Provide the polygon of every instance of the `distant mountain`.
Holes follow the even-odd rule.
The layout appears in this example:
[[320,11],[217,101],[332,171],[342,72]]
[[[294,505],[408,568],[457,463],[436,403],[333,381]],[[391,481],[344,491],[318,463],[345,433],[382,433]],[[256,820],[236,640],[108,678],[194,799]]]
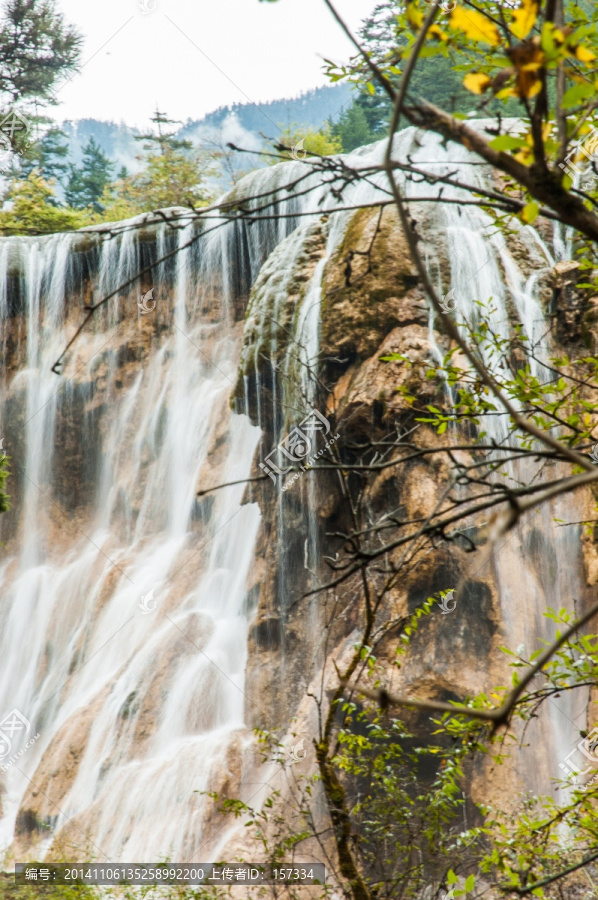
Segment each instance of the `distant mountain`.
[[[264,136],[275,139],[280,129],[290,126],[321,127],[329,118],[336,119],[351,100],[352,90],[349,85],[333,85],[310,90],[298,97],[271,101],[259,104],[245,103],[219,108],[197,120],[188,120],[179,131],[178,136],[191,140],[196,144],[223,148],[229,142],[251,151],[259,151],[264,143]],[[69,141],[69,161],[80,164],[84,147],[91,136],[115,163],[117,172],[124,164],[132,173],[140,166],[136,158],[142,149],[135,136],[141,133],[130,126],[91,119],[83,119],[75,121],[66,121],[61,125]],[[240,154],[232,160],[233,169],[241,169],[265,164],[256,156],[246,157]]]
[[69,145],[69,161],[77,165],[82,161],[83,149],[92,136],[103,151],[116,163],[117,171],[124,165],[132,171],[139,167],[135,158],[140,152],[139,142],[135,140],[135,136],[139,131],[123,123],[106,122],[90,118],[63,122],[61,127],[68,139]]
[[336,119],[353,96],[351,85],[340,84],[311,90],[296,98],[271,101],[259,104],[248,103],[219,108],[196,121],[189,120],[181,131],[182,136],[190,138],[197,129],[214,128],[225,128],[227,121],[233,118],[246,130],[257,135],[262,133],[271,138],[276,137],[279,129],[294,125],[318,128],[329,118]]

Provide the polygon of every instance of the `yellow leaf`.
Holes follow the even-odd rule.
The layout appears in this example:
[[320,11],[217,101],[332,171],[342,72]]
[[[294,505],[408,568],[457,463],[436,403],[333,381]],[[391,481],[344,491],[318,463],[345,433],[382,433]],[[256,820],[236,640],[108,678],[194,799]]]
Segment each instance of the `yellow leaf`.
[[463,80],[463,84],[465,88],[475,94],[482,94],[487,88],[491,82],[490,78],[488,76],[481,73],[468,73]]
[[520,80],[518,83],[518,95],[521,97],[532,98],[538,94],[542,87],[542,83],[540,79],[535,78],[532,80]]
[[467,9],[457,6],[451,14],[449,23],[451,27],[463,31],[467,37],[475,41],[482,42],[495,46],[500,43],[500,38],[498,30],[494,24],[483,15],[475,10]]
[[575,56],[579,61],[584,62],[590,62],[596,59],[596,55],[585,47],[581,46],[577,46],[575,50]]
[[415,5],[408,3],[406,10],[406,14],[410,25],[415,29],[421,26],[424,18],[423,11],[417,9]]
[[523,148],[520,152],[514,155],[514,159],[523,164],[528,165],[533,159],[533,154],[531,148]]
[[510,97],[516,97],[518,96],[517,92],[514,87],[510,86],[503,89],[496,94],[497,99],[506,99]]
[[514,36],[521,40],[525,39],[534,25],[536,21],[538,13],[538,0],[522,0],[521,6],[517,9],[513,11],[513,21],[510,27],[510,30]]
[[531,201],[525,205],[521,212],[521,218],[525,223],[530,224],[534,222],[538,215],[540,209],[539,204],[534,201]]
[[430,26],[429,34],[437,37],[439,41],[446,42],[447,40],[447,34],[435,23]]

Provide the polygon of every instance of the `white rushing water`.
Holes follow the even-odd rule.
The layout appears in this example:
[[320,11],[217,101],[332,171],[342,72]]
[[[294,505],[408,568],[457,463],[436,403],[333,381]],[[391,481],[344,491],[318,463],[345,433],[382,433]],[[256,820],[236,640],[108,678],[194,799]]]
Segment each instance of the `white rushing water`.
[[[235,222],[213,233],[153,274],[154,292],[165,326],[146,340],[149,351],[129,360],[117,352],[122,329],[133,342],[147,325],[137,290],[108,304],[84,336],[61,382],[50,369],[80,318],[66,318],[81,289],[83,269],[70,236],[0,240],[0,310],[4,359],[0,429],[18,488],[18,514],[0,521],[6,548],[0,571],[0,718],[17,708],[40,736],[3,776],[0,848],[11,845],[18,809],[33,791],[51,834],[64,829],[79,855],[115,860],[200,859],[215,838],[205,827],[206,791],[227,770],[229,749],[244,727],[244,676],[249,618],[246,587],[260,521],[257,503],[242,504],[244,484],[221,490],[199,505],[194,496],[208,468],[215,484],[248,478],[261,431],[244,415],[230,412],[229,399],[237,377],[240,330],[232,319],[236,300],[254,282],[267,256],[278,244],[276,301],[282,309],[289,277],[311,223],[337,202],[317,175],[312,194],[296,202],[280,191],[280,212],[315,211],[310,219],[283,218],[246,227]],[[507,333],[509,301],[529,333],[538,336],[543,320],[534,278],[525,278],[501,237],[491,236],[483,212],[439,204],[427,211],[451,261],[451,284],[469,315],[477,315],[475,301],[492,296],[496,309],[493,325]],[[558,547],[547,538],[558,565],[550,596],[536,565],[520,565],[526,535],[512,542],[499,572],[505,623],[526,572],[527,614],[506,636],[507,643],[544,633],[540,611],[560,594],[563,579],[575,579],[570,530],[563,529]],[[318,352],[321,281],[325,263],[341,241],[350,213],[335,213],[327,224],[327,246],[295,318],[295,353],[313,368]],[[114,289],[141,267],[143,244],[132,231],[87,253],[96,299]],[[458,150],[445,151],[431,135],[420,141],[410,128],[397,137],[396,157],[461,167],[470,179],[489,177]],[[299,162],[251,175],[244,192],[254,194],[280,187],[306,171]],[[565,719],[579,717],[579,710],[558,710],[542,756],[559,762]],[[20,301],[26,326],[8,332],[9,297],[15,294],[14,268],[21,270]],[[539,269],[552,265],[553,256],[531,228],[521,234]],[[381,199],[374,182],[345,190],[343,206]],[[318,550],[313,497],[308,500],[306,566]],[[277,385],[273,386],[274,422],[281,437],[290,421]],[[351,161],[362,166],[381,159],[384,147],[380,145],[353,153]],[[264,317],[257,330],[270,336],[253,349],[275,356],[277,349]],[[158,257],[172,246],[171,232],[162,227],[155,245]],[[81,459],[76,472],[66,471],[58,447]],[[307,407],[315,401],[312,379],[306,378],[301,389]],[[69,503],[83,475],[87,492],[80,502]],[[23,364],[18,372],[5,367],[20,347]],[[181,246],[193,235],[191,226],[177,234]],[[89,432],[92,437],[75,452],[71,444]],[[102,388],[97,397],[90,386],[91,375]],[[279,520],[279,542],[283,543],[285,523]],[[430,272],[441,279],[430,253]]]
[[[16,810],[30,783],[52,794],[52,784],[34,773],[43,754],[50,769],[64,763],[64,736],[82,752],[75,778],[58,804],[48,802],[48,818],[58,829],[85,810],[85,822],[71,833],[72,842],[100,857],[190,856],[203,839],[198,792],[209,786],[210,767],[219,764],[232,732],[243,725],[243,687],[246,643],[245,586],[260,516],[256,503],[241,506],[243,484],[218,493],[208,516],[197,515],[195,499],[199,473],[221,429],[226,439],[218,472],[222,482],[247,478],[260,431],[244,416],[231,414],[227,404],[236,375],[237,339],[222,310],[206,321],[195,313],[202,291],[190,291],[185,256],[178,258],[179,274],[171,295],[173,327],[133,375],[128,390],[118,391],[118,354],[108,352],[103,361],[105,415],[101,449],[86,446],[95,489],[90,515],[81,516],[64,540],[59,531],[71,514],[52,497],[52,472],[62,464],[54,453],[58,419],[73,398],[73,385],[60,383],[50,368],[66,341],[63,317],[69,236],[44,240],[14,241],[23,265],[27,320],[27,366],[7,386],[7,397],[25,409],[24,460],[13,458],[12,469],[22,485],[21,548],[17,559],[4,563],[0,623],[0,710],[18,709],[41,734],[38,740],[6,774],[1,839],[5,847],[11,840]],[[101,292],[115,287],[137,263],[134,241],[106,244],[98,265]],[[11,436],[10,415],[3,407],[2,433]],[[134,294],[129,299],[132,315],[141,317]],[[107,332],[116,319],[107,313]],[[4,448],[11,454],[10,436]]]

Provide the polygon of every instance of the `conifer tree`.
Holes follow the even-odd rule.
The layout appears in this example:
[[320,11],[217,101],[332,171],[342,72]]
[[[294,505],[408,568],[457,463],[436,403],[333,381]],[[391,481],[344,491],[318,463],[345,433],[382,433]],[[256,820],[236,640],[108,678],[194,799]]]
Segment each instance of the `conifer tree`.
[[341,141],[344,152],[349,152],[359,147],[378,139],[381,135],[374,133],[370,127],[364,110],[359,101],[362,98],[357,98],[341,115],[340,120],[334,125],[333,134]]
[[22,154],[20,169],[22,176],[27,177],[34,168],[38,170],[47,182],[53,179],[61,184],[68,170],[68,144],[66,136],[60,128],[53,125],[40,140],[36,142]]
[[82,165],[78,168],[70,164],[69,169],[69,177],[65,192],[67,204],[76,209],[91,207],[97,212],[101,211],[103,207],[98,201],[111,179],[114,165],[91,136],[84,150]]
[[55,0],[5,0],[0,27],[0,98],[4,106],[35,99],[36,104],[56,104],[53,90],[61,77],[76,70],[82,39],[74,27],[66,24],[64,16],[57,11]]
[[144,143],[144,148],[146,151],[155,152],[156,147],[160,154],[164,154],[169,150],[191,150],[193,145],[191,141],[179,139],[175,137],[177,130],[165,130],[165,126],[183,124],[178,121],[169,119],[166,113],[159,111],[157,107],[151,120],[157,130],[140,135],[135,136],[135,139]]

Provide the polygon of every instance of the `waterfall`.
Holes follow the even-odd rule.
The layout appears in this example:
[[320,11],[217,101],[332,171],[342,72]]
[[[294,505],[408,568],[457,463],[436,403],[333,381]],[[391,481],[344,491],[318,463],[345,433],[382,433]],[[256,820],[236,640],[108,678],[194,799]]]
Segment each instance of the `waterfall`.
[[[212,769],[219,766],[232,737],[243,725],[243,686],[247,625],[245,585],[260,517],[256,503],[241,505],[243,484],[218,492],[209,508],[201,509],[194,495],[211,449],[224,438],[217,462],[218,481],[238,481],[248,476],[260,431],[243,415],[231,414],[228,402],[236,377],[238,335],[226,314],[227,296],[213,303],[210,316],[196,315],[202,292],[190,291],[190,249],[177,258],[178,273],[168,300],[172,326],[139,365],[129,366],[129,384],[124,388],[119,328],[128,328],[131,341],[150,337],[134,292],[126,300],[128,321],[117,307],[105,311],[100,343],[111,333],[118,335],[102,349],[95,334],[86,338],[96,381],[76,385],[69,377],[60,382],[50,369],[67,339],[64,302],[73,287],[69,280],[70,236],[8,241],[21,262],[26,321],[26,366],[5,388],[1,425],[21,501],[20,548],[10,539],[2,571],[0,710],[18,709],[39,732],[39,740],[6,774],[1,838],[5,847],[12,839],[16,811],[28,791],[43,791],[53,800],[52,770],[63,764],[67,746],[79,745],[76,774],[65,793],[48,805],[47,824],[68,830],[72,843],[104,858],[192,857],[206,839],[201,828],[202,790],[209,788]],[[84,467],[91,490],[88,507],[67,509],[56,487],[58,425],[75,405],[84,419],[73,439],[84,437],[99,404],[103,409],[101,448],[83,445]],[[140,244],[130,232],[119,242],[102,245],[96,265],[100,292],[113,289],[141,264]],[[158,272],[156,298],[165,307],[166,272]],[[14,421],[17,405],[26,412],[20,435]],[[177,235],[182,246],[189,237],[188,228]],[[24,465],[12,448],[24,447]],[[165,246],[164,229],[156,245]]]
[[[541,364],[554,354],[540,297],[540,281],[563,256],[567,248],[555,226],[552,252],[535,228],[511,223],[516,235],[506,240],[488,213],[474,206],[462,209],[458,201],[468,200],[467,192],[455,188],[443,189],[444,202],[433,213],[432,229],[435,245],[429,237],[426,244],[428,272],[440,296],[453,298],[449,306],[463,336],[467,336],[465,321],[476,330],[485,318],[500,341],[506,342],[512,334],[512,320],[519,322],[537,358],[530,360],[531,373],[541,381],[551,380],[550,372]],[[578,612],[584,595],[580,526],[557,528],[554,521],[575,522],[578,518],[575,498],[564,496],[529,513],[517,527],[500,541],[492,560],[501,603],[504,644],[511,649],[521,648],[525,659],[544,641],[553,641],[557,628],[542,614],[548,608]],[[563,778],[558,766],[585,727],[589,692],[585,688],[550,699],[528,729],[527,742],[547,749],[536,756],[533,770],[525,753],[518,760],[520,780],[527,790],[543,795],[552,793],[554,779]],[[463,148],[443,145],[440,137],[430,136],[410,155],[414,163],[434,175],[453,175],[456,180],[485,189],[491,188],[490,171]],[[502,464],[497,477],[513,484],[531,483],[538,473],[539,464],[528,460]],[[509,447],[509,417],[505,414],[484,420],[484,432],[500,446]],[[450,262],[450,281],[443,283],[437,257],[429,249],[444,244],[442,257]],[[436,341],[434,328],[435,316],[431,309],[429,335],[435,359],[440,362],[444,356]],[[483,350],[487,367],[498,374],[499,364],[493,352]],[[412,186],[411,197],[429,196],[429,186],[421,183]],[[526,259],[528,274],[523,273],[520,258]],[[486,573],[473,570],[470,577],[481,577]]]
[[[3,362],[0,404],[0,435],[11,461],[14,510],[0,517],[4,553],[0,571],[0,718],[17,709],[39,737],[3,775],[0,846],[7,849],[28,824],[16,815],[35,803],[48,836],[38,846],[39,856],[61,834],[84,857],[114,860],[199,860],[223,842],[221,827],[211,830],[212,804],[203,792],[242,782],[244,750],[252,741],[247,730],[245,676],[248,629],[254,609],[246,588],[261,518],[257,503],[245,502],[242,482],[196,500],[197,489],[249,478],[263,432],[247,415],[254,403],[260,427],[271,420],[274,445],[319,399],[313,375],[317,370],[322,274],[344,236],[351,212],[332,212],[339,202],[321,173],[306,177],[312,193],[294,199],[284,187],[307,173],[303,163],[292,162],[250,174],[224,201],[229,204],[272,191],[280,217],[247,224],[225,212],[205,221],[201,238],[163,265],[155,260],[189,243],[201,227],[189,221],[176,231],[167,224],[126,231],[110,240],[100,227],[72,235],[0,239],[0,308]],[[508,247],[482,235],[488,224],[477,209],[459,217],[456,206],[424,205],[428,247],[442,235],[451,264],[451,283],[474,316],[476,298],[494,297],[496,327],[508,333],[508,302],[535,336],[543,321],[534,278],[526,280]],[[547,520],[533,546],[538,559],[558,559],[550,590],[533,560],[524,567],[533,598],[521,623],[512,622],[521,580],[520,554],[529,551],[529,534],[509,543],[509,565],[498,568],[507,644],[546,633],[539,613],[548,595],[558,603],[563,578],[572,578],[573,546],[565,528],[559,544],[545,537],[551,526]],[[272,320],[282,315],[296,261],[314,228],[323,228],[324,251],[288,324],[294,339],[284,347]],[[434,137],[408,129],[396,137],[395,156],[473,169],[466,151],[444,151]],[[139,284],[105,304],[78,340],[60,380],[50,369],[81,320],[83,303],[98,301],[151,262],[154,270]],[[306,555],[298,564],[311,567],[319,551],[313,478],[304,483]],[[299,392],[285,393],[284,379],[271,379],[271,410],[263,406],[261,353],[288,375],[299,360]],[[388,199],[379,175],[343,190],[342,206]],[[551,266],[553,259],[533,228],[520,233],[538,268]],[[246,377],[245,410],[230,405],[238,374],[253,365],[255,384]],[[384,143],[351,153],[348,161],[363,166],[381,162]],[[564,730],[558,709],[544,757],[550,760]],[[280,603],[295,576],[280,552]],[[148,313],[138,306],[142,291],[153,290],[156,308]],[[286,528],[283,503],[278,504],[278,539],[283,547]],[[254,285],[245,324],[238,309]],[[414,199],[423,186],[406,185]],[[243,329],[255,338],[243,344]]]

